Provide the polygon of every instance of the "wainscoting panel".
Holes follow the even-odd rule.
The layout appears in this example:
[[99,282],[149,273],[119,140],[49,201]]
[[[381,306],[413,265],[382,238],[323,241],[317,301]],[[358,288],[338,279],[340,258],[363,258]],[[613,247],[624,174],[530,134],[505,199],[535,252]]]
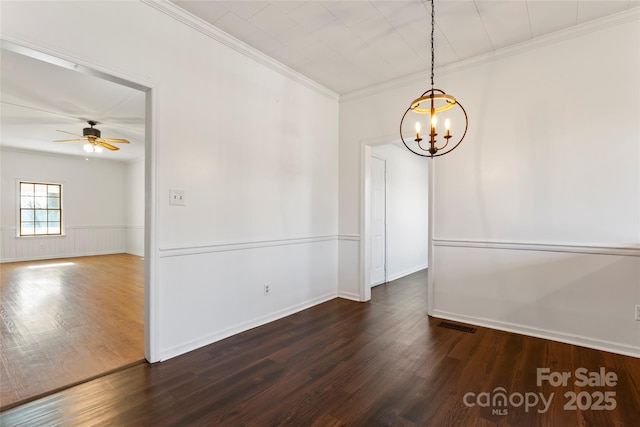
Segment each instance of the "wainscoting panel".
[[362,300],[360,293],[360,240],[358,235],[339,235],[339,253],[338,295],[342,298],[358,301]]
[[[160,348],[161,360],[167,359],[337,297],[337,276],[338,242],[336,236],[287,239],[265,242],[246,242],[165,248],[161,249],[159,273],[160,287]],[[265,292],[265,285],[269,285],[269,292]]]
[[118,225],[109,226],[66,226],[64,236],[46,236],[16,237],[16,229],[12,227],[5,227],[1,229],[1,245],[0,262],[10,262],[71,257],[120,253],[127,252],[127,227]]
[[640,357],[640,323],[634,319],[634,306],[640,303],[640,259],[636,248],[578,246],[568,244],[558,245],[508,242],[469,242],[437,240],[434,249],[434,316],[561,341],[633,356]]

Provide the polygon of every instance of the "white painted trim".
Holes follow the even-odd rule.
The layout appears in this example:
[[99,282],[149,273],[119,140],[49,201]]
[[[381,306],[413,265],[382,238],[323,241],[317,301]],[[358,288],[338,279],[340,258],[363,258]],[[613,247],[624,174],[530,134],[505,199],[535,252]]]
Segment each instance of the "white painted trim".
[[360,233],[359,276],[360,280],[359,287],[359,300],[365,302],[371,300],[371,279],[370,275],[371,263],[371,243],[369,238],[371,231],[371,218],[369,206],[370,202],[371,161],[372,149],[372,145],[365,141],[361,141],[360,154]]
[[434,291],[435,264],[434,259],[434,241],[435,219],[435,162],[434,158],[429,158],[428,167],[429,178],[428,187],[428,235],[427,240],[428,251],[427,262],[428,266],[427,275],[427,314],[432,315],[435,308],[434,303],[435,294]]
[[291,315],[306,309],[336,298],[338,293],[332,292],[321,296],[289,307],[271,314],[231,327],[219,332],[164,350],[160,355],[160,361],[164,361],[171,358],[211,344],[237,334]]
[[105,66],[85,61],[70,54],[32,43],[9,36],[0,33],[1,48],[8,50],[45,62],[71,70],[86,74],[144,92],[151,89],[154,85],[150,82],[141,78],[127,74],[120,70],[114,70],[106,68]]
[[[574,26],[557,32],[545,35],[511,46],[500,49],[436,68],[436,74],[445,74],[466,69],[481,64],[490,62],[567,40],[640,19],[640,8],[636,7],[622,12]],[[399,78],[341,95],[340,102],[348,102],[398,88],[418,83],[425,81],[425,73],[422,71],[415,74]]]
[[312,90],[334,101],[339,101],[339,95],[326,87],[288,67],[280,62],[234,37],[167,0],[141,0],[141,2],[159,11],[232,49],[251,59]]
[[489,319],[463,315],[440,310],[435,310],[432,317],[455,321],[524,335],[581,346],[604,351],[640,358],[640,348],[614,342],[599,340],[588,337],[568,334],[556,331],[530,327],[518,324],[506,322],[500,322]]
[[127,253],[123,250],[112,250],[108,251],[100,251],[84,252],[64,254],[47,255],[37,256],[33,256],[14,258],[6,258],[0,259],[0,264],[4,263],[33,261],[55,259],[84,257],[89,256],[94,256],[109,255]]
[[145,180],[145,200],[144,267],[145,271],[143,320],[145,341],[144,340],[144,354],[147,361],[151,363],[159,362],[161,358],[160,351],[160,298],[159,271],[160,267],[159,236],[158,220],[159,216],[158,170],[159,146],[155,143],[156,133],[157,114],[158,108],[157,103],[159,87],[153,85],[145,94],[145,164],[144,168]]
[[338,237],[339,240],[344,241],[360,241],[360,235],[354,234],[339,234]]
[[450,239],[442,239],[438,238],[434,240],[434,246],[449,247],[459,247],[489,249],[523,250],[532,251],[563,252],[569,253],[626,256],[640,257],[640,247],[632,246],[627,247],[603,245],[582,245],[565,243],[523,242],[495,241],[470,240]]
[[340,291],[338,291],[337,296],[339,298],[350,300],[357,302],[361,302],[360,295],[355,293]]
[[124,225],[78,225],[76,226],[70,226],[64,227],[68,230],[94,229],[110,229],[119,228],[123,229],[130,228]]
[[189,255],[231,251],[270,247],[277,247],[289,245],[305,244],[329,241],[338,241],[338,235],[329,235],[327,236],[305,237],[297,238],[256,241],[235,242],[225,243],[200,244],[183,246],[163,247],[159,249],[161,259],[162,258]]
[[392,275],[387,278],[387,282],[390,282],[401,278],[417,272],[428,268],[428,266],[426,262],[425,264],[407,269],[404,270],[398,273],[396,273]]

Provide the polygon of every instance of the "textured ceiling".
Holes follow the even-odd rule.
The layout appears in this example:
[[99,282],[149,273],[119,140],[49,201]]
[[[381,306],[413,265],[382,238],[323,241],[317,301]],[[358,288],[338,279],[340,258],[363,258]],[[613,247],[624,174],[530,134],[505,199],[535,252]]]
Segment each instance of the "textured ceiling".
[[[174,1],[166,5],[181,8],[194,15],[193,19],[205,21],[339,94],[345,94],[376,84],[420,72],[427,73],[430,65],[429,35],[430,29],[430,4],[419,0],[399,1],[207,1]],[[2,49],[0,92],[1,108],[0,145],[69,154],[83,155],[81,143],[52,143],[54,139],[66,138],[57,129],[81,134],[87,120],[97,120],[104,137],[127,138],[133,143],[116,152],[104,152],[101,157],[119,160],[141,158],[144,154],[144,93],[89,75],[66,69]],[[537,37],[640,6],[640,0],[528,0],[493,1],[485,0],[436,0],[436,65],[445,65],[523,42]]]
[[[419,0],[397,1],[251,1],[173,0],[174,4],[339,94],[345,94],[382,82],[428,70],[431,62],[429,44],[431,13],[430,3]],[[436,0],[435,5],[436,19],[435,40],[436,66],[445,65],[523,42],[547,34],[639,6],[640,1],[631,0],[527,0]]]
[[103,137],[128,139],[130,144],[117,144],[120,150],[112,152],[105,149],[102,153],[89,155],[113,160],[126,161],[144,157],[144,144],[145,98],[144,93],[94,76],[74,71],[3,49],[0,66],[0,96],[1,104],[0,127],[1,146],[84,156],[83,142],[65,143],[51,142],[55,140],[75,138],[68,134],[56,131],[61,130],[81,135],[87,120],[97,121]]

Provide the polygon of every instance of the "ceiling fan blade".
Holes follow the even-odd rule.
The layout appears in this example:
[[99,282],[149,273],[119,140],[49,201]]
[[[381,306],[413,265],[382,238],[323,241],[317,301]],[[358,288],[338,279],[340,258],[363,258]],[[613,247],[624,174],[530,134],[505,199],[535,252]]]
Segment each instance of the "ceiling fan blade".
[[129,141],[125,139],[111,138],[101,138],[105,141],[113,143],[130,143]]
[[80,137],[84,137],[81,135],[79,135],[71,132],[60,130],[56,130],[56,131],[69,134],[72,135]]
[[108,149],[113,151],[118,150],[119,150],[119,148],[112,145],[108,143],[101,140],[99,140],[98,143],[102,146]]
[[85,138],[78,138],[80,139],[75,139],[59,140],[55,140],[52,142],[74,142],[87,141],[87,139]]

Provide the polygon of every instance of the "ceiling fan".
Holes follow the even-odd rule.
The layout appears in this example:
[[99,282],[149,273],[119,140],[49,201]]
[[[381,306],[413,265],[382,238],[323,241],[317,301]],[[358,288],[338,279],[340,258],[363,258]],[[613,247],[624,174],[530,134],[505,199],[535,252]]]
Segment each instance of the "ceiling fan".
[[84,150],[88,152],[101,152],[103,147],[113,151],[120,149],[110,143],[129,143],[129,141],[125,139],[111,138],[102,138],[100,130],[94,127],[98,122],[89,120],[87,122],[91,127],[83,128],[83,136],[62,130],[56,130],[58,131],[79,137],[79,138],[60,140],[54,140],[54,142],[76,142],[87,141],[84,145]]

